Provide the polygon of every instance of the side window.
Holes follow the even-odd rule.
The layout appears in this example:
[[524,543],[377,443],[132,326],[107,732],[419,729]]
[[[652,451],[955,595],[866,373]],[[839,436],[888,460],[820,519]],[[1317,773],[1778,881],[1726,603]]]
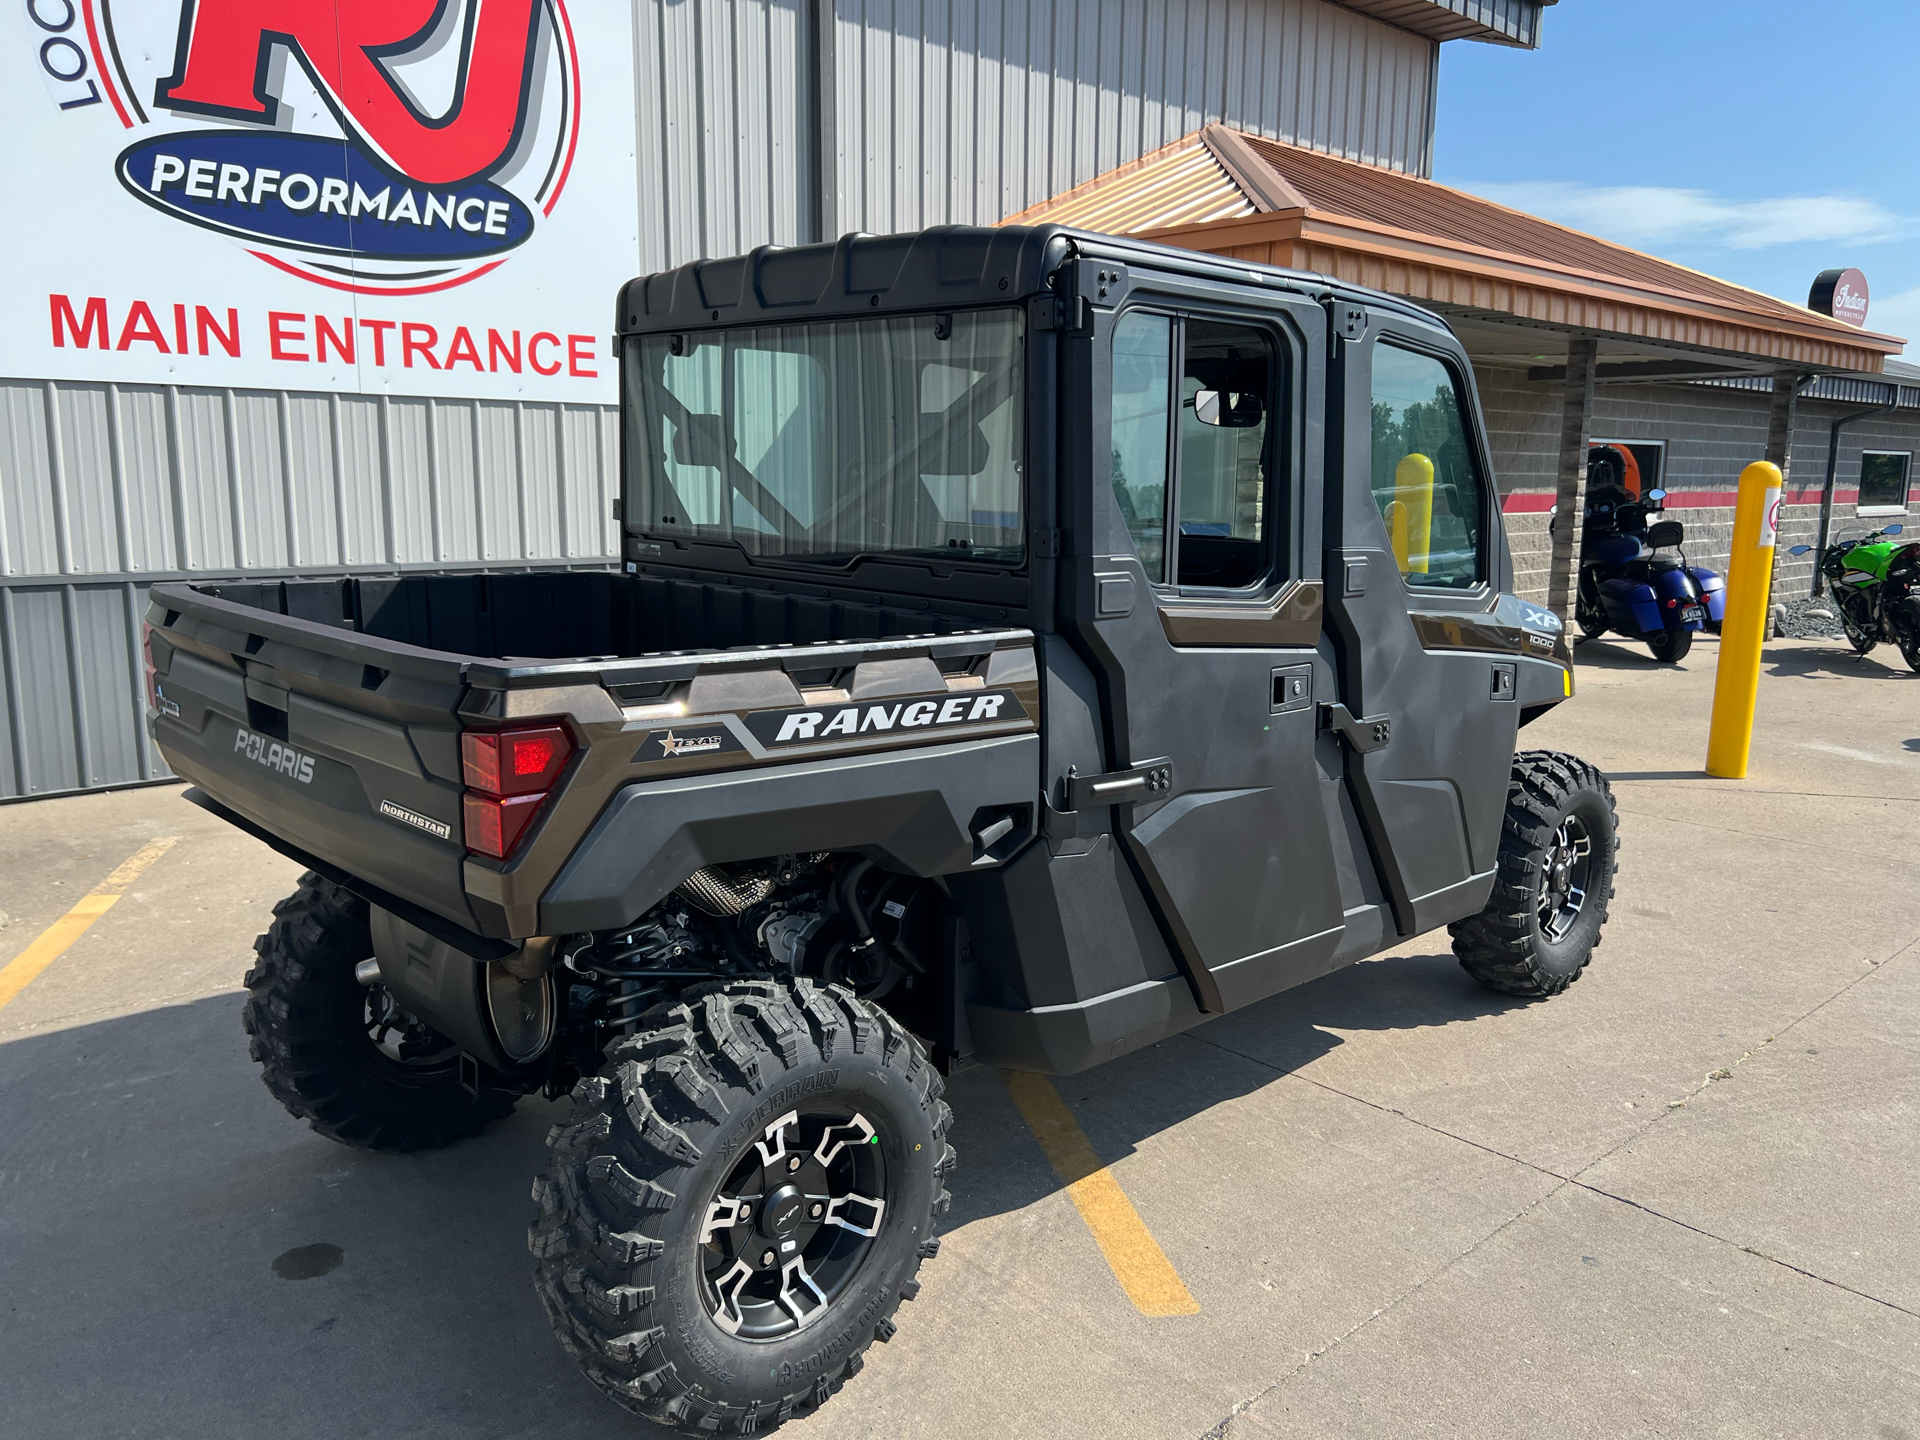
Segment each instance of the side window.
[[1171,385],[1172,321],[1168,316],[1132,310],[1120,318],[1114,330],[1111,478],[1115,497],[1149,581],[1157,582],[1165,579],[1165,525]]
[[1247,326],[1195,319],[1184,324],[1180,427],[1178,582],[1183,585],[1238,588],[1254,583],[1266,572],[1267,438],[1273,364],[1271,340],[1262,332]]
[[1270,406],[1278,367],[1274,343],[1264,331],[1247,325],[1134,311],[1123,315],[1114,328],[1111,472],[1116,502],[1149,580],[1194,587],[1247,588],[1270,572]]
[[1463,390],[1450,367],[1438,359],[1383,342],[1374,347],[1372,389],[1372,489],[1399,569],[1408,586],[1434,590],[1472,588],[1483,574],[1482,555],[1485,531],[1482,484],[1465,422]]

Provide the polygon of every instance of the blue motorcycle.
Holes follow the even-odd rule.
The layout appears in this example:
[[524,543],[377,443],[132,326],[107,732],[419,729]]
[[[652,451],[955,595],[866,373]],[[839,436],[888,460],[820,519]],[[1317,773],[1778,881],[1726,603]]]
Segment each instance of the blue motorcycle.
[[1677,664],[1689,651],[1694,633],[1703,629],[1719,634],[1725,610],[1724,579],[1711,569],[1689,565],[1682,551],[1684,527],[1676,520],[1648,521],[1666,495],[1662,489],[1649,490],[1644,502],[1627,496],[1604,471],[1609,462],[1602,458],[1591,467],[1574,621],[1587,638],[1596,638],[1612,630],[1625,637],[1646,643],[1655,661]]

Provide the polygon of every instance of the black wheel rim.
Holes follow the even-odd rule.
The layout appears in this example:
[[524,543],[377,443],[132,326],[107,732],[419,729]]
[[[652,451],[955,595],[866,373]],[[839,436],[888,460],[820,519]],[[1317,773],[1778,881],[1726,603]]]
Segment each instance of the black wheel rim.
[[1585,903],[1592,857],[1592,841],[1586,826],[1577,816],[1569,815],[1562,820],[1545,854],[1538,918],[1541,934],[1550,943],[1557,943],[1566,937],[1580,917]]
[[852,1282],[883,1228],[888,1207],[886,1159],[872,1124],[859,1111],[822,1109],[790,1112],[767,1127],[761,1140],[748,1147],[705,1208],[699,1235],[703,1298],[710,1316],[725,1331],[745,1340],[775,1340],[808,1326],[825,1314]]

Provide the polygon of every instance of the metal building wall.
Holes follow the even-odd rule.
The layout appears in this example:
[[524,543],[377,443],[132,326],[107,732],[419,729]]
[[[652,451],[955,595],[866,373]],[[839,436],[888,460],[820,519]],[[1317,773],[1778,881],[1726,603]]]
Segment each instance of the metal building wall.
[[143,735],[139,643],[147,586],[157,580],[607,562],[615,554],[616,412],[607,407],[0,380],[0,799],[163,778],[167,772]]
[[1435,42],[1319,0],[838,0],[833,67],[840,228],[885,232],[938,223],[992,223],[1216,121],[1330,153],[1421,175],[1430,173]]
[[943,223],[990,224],[1214,121],[1400,171],[1429,174],[1437,43],[1324,0],[637,0],[635,35],[640,272],[772,244],[802,243],[856,230],[884,233]]
[[[768,244],[944,223],[990,223],[1214,121],[1422,175],[1429,169],[1436,43],[1321,0],[634,0],[639,273]],[[612,409],[458,400],[70,383],[0,378],[0,799],[163,778],[141,726],[139,622],[155,579],[607,562],[615,553],[616,426]]]

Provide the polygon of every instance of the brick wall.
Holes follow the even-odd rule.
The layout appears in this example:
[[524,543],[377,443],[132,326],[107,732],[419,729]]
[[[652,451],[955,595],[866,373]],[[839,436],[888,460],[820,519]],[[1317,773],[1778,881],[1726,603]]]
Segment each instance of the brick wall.
[[[1769,395],[1700,385],[1602,385],[1597,389],[1592,434],[1606,439],[1666,441],[1664,488],[1674,492],[1735,490],[1743,466],[1764,457]],[[1500,494],[1552,492],[1555,484],[1561,391],[1557,382],[1529,382],[1517,368],[1476,367],[1476,372]],[[1807,594],[1812,576],[1812,556],[1787,556],[1787,547],[1817,539],[1818,492],[1824,473],[1830,423],[1859,406],[1803,400],[1797,409],[1789,469],[1789,492],[1813,491],[1812,503],[1785,506],[1781,520],[1775,592],[1789,597]],[[1862,449],[1913,451],[1920,470],[1920,413],[1905,409],[1859,422],[1842,431],[1836,474],[1836,490],[1857,490]],[[1504,515],[1518,593],[1540,603],[1545,601],[1550,552],[1546,513],[1521,510]],[[1670,508],[1687,529],[1689,560],[1725,572],[1730,551],[1733,511],[1727,504],[1707,508],[1683,503]],[[1861,533],[1894,517],[1856,518],[1852,502],[1838,502],[1833,512],[1836,538]],[[1906,523],[1920,534],[1920,502]]]

